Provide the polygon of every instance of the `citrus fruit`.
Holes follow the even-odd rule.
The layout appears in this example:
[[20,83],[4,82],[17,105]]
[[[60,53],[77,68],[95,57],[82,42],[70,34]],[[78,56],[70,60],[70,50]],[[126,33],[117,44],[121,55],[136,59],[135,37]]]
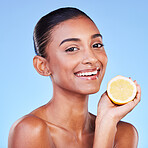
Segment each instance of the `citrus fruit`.
[[137,91],[137,89],[135,83],[130,79],[126,77],[119,75],[113,78],[108,82],[107,89],[107,93],[109,97],[112,101],[114,103],[120,105],[125,104],[131,101],[135,98]]

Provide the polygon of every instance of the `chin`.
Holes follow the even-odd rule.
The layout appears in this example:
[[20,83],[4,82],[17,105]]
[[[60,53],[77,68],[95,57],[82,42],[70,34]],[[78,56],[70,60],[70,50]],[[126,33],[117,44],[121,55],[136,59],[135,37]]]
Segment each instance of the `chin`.
[[92,87],[88,89],[86,89],[81,91],[82,94],[88,95],[97,93],[100,89],[100,87],[95,88],[97,87],[93,88]]

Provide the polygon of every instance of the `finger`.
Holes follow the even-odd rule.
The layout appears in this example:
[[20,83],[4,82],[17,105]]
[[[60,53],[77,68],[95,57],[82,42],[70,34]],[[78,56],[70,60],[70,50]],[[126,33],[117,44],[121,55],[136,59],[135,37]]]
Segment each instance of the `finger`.
[[[137,85],[137,93],[135,98],[133,98],[135,99],[130,102],[126,104],[130,106],[128,106],[130,110],[131,107],[131,110],[140,102],[141,98],[141,88],[139,84],[135,84]],[[137,83],[136,81],[135,83]]]
[[140,101],[141,99],[141,88],[139,84],[137,84],[137,92],[135,100],[136,99]]
[[132,81],[136,84],[137,87],[137,83],[138,84],[136,80]]
[[139,84],[138,84],[136,80],[134,80],[134,82],[136,86],[137,90],[136,97],[134,97],[140,99],[141,97],[141,88]]
[[138,84],[136,80],[134,80],[134,82],[136,86],[137,90],[136,97],[141,98],[141,88],[139,84]]
[[120,113],[122,113],[123,117],[122,118],[127,114],[133,110],[135,106],[139,103],[139,100],[135,98],[134,100],[129,102],[130,103],[123,104],[125,105],[120,106]]
[[137,92],[135,97],[134,100],[133,100],[130,102],[128,103],[131,103],[131,107],[132,109],[140,102],[141,98],[141,88],[139,84],[138,85],[136,80],[134,81],[135,83],[137,88]]
[[140,102],[141,98],[141,90],[140,85],[137,84],[137,92],[136,96],[134,100],[129,102],[130,103],[125,104],[121,106],[120,107],[120,111],[122,112],[123,116],[124,116],[135,108],[136,105]]
[[130,77],[128,78],[131,80],[137,85],[137,81],[136,80],[132,80],[132,78]]
[[133,81],[131,77],[128,78],[131,80],[137,85],[137,81],[135,80]]
[[105,91],[102,95],[99,101],[98,105],[102,104],[106,106],[112,106],[116,105],[112,102],[107,93],[107,91]]
[[103,100],[105,102],[109,100],[110,100],[108,95],[106,90],[102,95],[100,101]]

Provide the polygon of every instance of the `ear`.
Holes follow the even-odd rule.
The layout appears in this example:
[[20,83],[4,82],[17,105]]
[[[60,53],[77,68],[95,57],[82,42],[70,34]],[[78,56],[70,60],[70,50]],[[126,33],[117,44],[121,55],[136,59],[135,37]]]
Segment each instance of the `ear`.
[[46,59],[40,56],[35,56],[33,59],[33,63],[34,67],[39,74],[43,76],[50,76],[51,74],[51,72],[48,66],[48,63]]

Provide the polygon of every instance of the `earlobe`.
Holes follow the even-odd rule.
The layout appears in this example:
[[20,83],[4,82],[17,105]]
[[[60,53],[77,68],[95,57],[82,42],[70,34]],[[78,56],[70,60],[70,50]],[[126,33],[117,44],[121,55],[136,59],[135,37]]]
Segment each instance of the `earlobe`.
[[50,76],[51,74],[51,72],[48,66],[48,63],[46,59],[40,56],[35,56],[33,59],[33,63],[34,67],[39,74],[43,76]]

